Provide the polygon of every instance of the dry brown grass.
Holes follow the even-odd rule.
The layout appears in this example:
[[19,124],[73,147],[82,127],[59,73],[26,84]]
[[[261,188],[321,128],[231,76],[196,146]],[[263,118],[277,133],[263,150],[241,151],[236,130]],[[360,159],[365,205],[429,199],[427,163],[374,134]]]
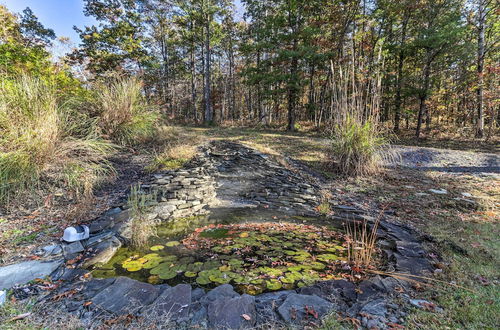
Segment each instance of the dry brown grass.
[[348,260],[356,267],[362,269],[369,268],[372,264],[376,249],[377,231],[380,221],[380,217],[377,217],[373,224],[369,225],[367,220],[362,221],[361,223],[351,222],[346,225],[346,229],[347,237],[346,241],[348,245],[347,252],[348,250]]
[[176,169],[182,167],[196,155],[198,147],[203,141],[202,137],[189,131],[174,127],[165,126],[159,129],[157,140],[162,142],[162,147],[157,153],[150,165],[146,169],[147,171],[152,172],[160,170]]
[[143,249],[148,245],[150,238],[156,235],[156,228],[158,224],[156,220],[148,217],[148,204],[157,198],[155,194],[146,194],[141,191],[140,185],[132,186],[128,201],[128,207],[132,210],[131,229],[131,244],[134,249]]

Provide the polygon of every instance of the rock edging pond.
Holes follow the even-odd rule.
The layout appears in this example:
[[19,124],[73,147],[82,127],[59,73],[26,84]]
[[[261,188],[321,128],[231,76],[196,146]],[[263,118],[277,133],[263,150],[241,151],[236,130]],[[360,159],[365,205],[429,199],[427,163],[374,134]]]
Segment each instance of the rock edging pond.
[[[325,280],[297,289],[250,295],[237,293],[231,285],[223,284],[209,291],[186,284],[171,286],[166,284],[154,285],[123,277],[100,279],[91,278],[84,268],[99,263],[106,263],[127,240],[130,234],[129,222],[131,215],[125,205],[110,210],[91,224],[92,237],[86,242],[46,247],[39,252],[46,258],[59,258],[62,254],[68,262],[50,275],[54,281],[60,281],[59,287],[44,297],[40,303],[75,314],[90,328],[104,318],[130,314],[139,317],[154,317],[170,323],[172,327],[242,328],[273,324],[279,326],[289,323],[319,324],[324,315],[334,312],[347,317],[357,318],[364,327],[387,328],[390,323],[401,323],[406,311],[394,301],[410,299],[411,292],[410,283],[389,277],[375,276],[356,283],[340,279]],[[319,187],[298,173],[282,167],[267,156],[238,144],[225,141],[218,141],[203,147],[199,155],[184,169],[157,173],[142,188],[146,191],[155,191],[157,198],[150,206],[150,216],[174,224],[177,217],[211,213],[222,214],[229,209],[270,209],[292,215],[313,215],[319,202]],[[382,220],[377,234],[379,238],[378,245],[386,262],[385,269],[422,276],[433,269],[413,230]],[[328,220],[340,225],[359,220],[373,221],[360,210],[339,206],[339,211]],[[26,296],[28,286],[13,289],[14,295]]]

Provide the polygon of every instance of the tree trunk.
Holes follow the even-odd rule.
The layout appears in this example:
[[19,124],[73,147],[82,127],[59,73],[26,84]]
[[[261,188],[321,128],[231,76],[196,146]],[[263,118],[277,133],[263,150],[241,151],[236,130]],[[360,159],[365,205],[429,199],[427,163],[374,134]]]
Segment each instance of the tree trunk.
[[484,112],[483,105],[484,107],[483,92],[484,94],[483,87],[484,81],[483,74],[485,51],[485,27],[486,15],[485,0],[479,0],[478,7],[478,38],[477,61],[477,73],[478,77],[477,96],[477,125],[476,138],[484,138]]
[[[288,123],[287,130],[291,131],[295,130],[295,119],[296,114],[295,113],[297,94],[297,89],[295,85],[297,83],[294,81],[288,86]],[[291,62],[290,71],[290,75],[293,80],[296,75],[298,64],[298,60],[296,56],[294,56]],[[294,48],[295,50],[298,42],[294,39]]]
[[403,48],[405,44],[406,36],[406,31],[410,15],[409,16],[409,11],[406,11],[404,20],[403,21],[401,38],[400,43],[400,47],[398,57],[398,65],[396,87],[395,109],[394,126],[394,130],[397,134],[400,130],[401,108],[402,101],[402,97],[401,93],[402,91],[403,71],[405,55]]
[[430,81],[430,71],[432,59],[431,52],[429,49],[427,52],[426,61],[423,74],[423,87],[420,93],[419,99],[420,101],[418,116],[417,120],[416,137],[417,139],[420,138],[421,130],[422,123],[424,114],[426,114],[427,108],[426,101],[428,96],[428,92]]
[[210,48],[210,20],[207,15],[205,30],[206,30],[205,45],[205,76],[204,96],[205,102],[205,116],[204,120],[206,124],[212,124],[214,119],[212,106],[211,101],[211,66],[210,59],[211,61]]
[[[193,39],[191,46],[190,55],[190,71],[191,75],[190,79],[191,89],[191,105],[192,109],[193,117],[196,123],[198,120],[197,110],[196,103],[196,94],[195,73],[196,75],[195,68],[195,43]],[[191,26],[193,28],[192,23]]]

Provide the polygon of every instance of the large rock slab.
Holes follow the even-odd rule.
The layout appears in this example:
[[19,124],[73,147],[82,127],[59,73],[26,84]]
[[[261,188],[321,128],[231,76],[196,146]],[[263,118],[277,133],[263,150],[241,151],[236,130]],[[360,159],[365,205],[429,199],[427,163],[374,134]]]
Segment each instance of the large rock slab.
[[121,314],[138,314],[143,307],[152,303],[159,296],[159,288],[153,285],[141,282],[125,277],[118,277],[115,282],[107,287],[92,298],[93,304],[109,312],[120,315]]
[[[299,322],[307,318],[312,319],[320,318],[334,308],[333,304],[320,297],[313,295],[290,294],[280,307],[278,308],[278,312],[283,319],[288,323]],[[308,314],[305,310],[308,310],[312,312]],[[312,315],[312,313],[316,314]]]
[[63,259],[48,261],[42,261],[38,260],[32,261],[28,261],[3,267],[0,267],[0,289],[9,289],[15,285],[24,284],[37,278],[42,278],[48,276],[52,273],[63,263]]
[[239,294],[234,291],[233,287],[229,284],[225,284],[217,287],[210,291],[204,296],[201,298],[201,302],[205,304],[220,299],[228,299],[233,298],[239,296]]
[[223,329],[236,329],[251,328],[255,325],[256,319],[255,297],[245,294],[241,296],[228,299],[223,297],[222,297],[212,302],[208,305],[208,319],[210,328]]
[[188,319],[192,300],[192,289],[190,285],[186,284],[180,284],[176,286],[168,288],[158,297],[152,306],[147,308],[145,312],[146,315],[161,315],[172,321],[182,321]]

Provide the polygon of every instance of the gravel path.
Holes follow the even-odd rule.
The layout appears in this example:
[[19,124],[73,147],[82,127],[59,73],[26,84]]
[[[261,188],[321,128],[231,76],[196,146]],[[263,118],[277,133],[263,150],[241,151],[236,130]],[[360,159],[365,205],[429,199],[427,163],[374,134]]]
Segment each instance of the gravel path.
[[392,149],[400,158],[396,161],[390,162],[389,165],[396,165],[430,171],[435,171],[451,173],[469,173],[474,174],[500,176],[500,155],[489,153],[481,153],[453,150],[422,147],[400,146],[393,146]]

